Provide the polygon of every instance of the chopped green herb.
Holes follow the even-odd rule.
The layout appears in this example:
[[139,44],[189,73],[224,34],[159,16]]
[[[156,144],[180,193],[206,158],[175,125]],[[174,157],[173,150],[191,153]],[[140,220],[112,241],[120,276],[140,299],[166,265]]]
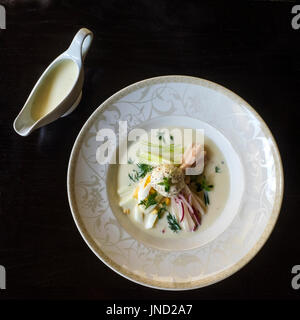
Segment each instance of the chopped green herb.
[[202,185],[202,184],[197,182],[195,185],[196,185],[196,190],[197,192],[201,192],[203,190]]
[[153,169],[153,167],[147,164],[142,163],[138,163],[140,164],[137,164],[138,170],[134,169],[131,174],[128,174],[129,177],[131,181],[136,182],[140,180],[140,179],[145,177],[147,173],[152,171]]
[[165,187],[165,192],[169,192],[171,184],[171,178],[164,177],[162,182],[158,183],[158,185],[161,185]]
[[157,194],[157,192],[150,194],[148,197],[140,202],[139,205],[144,205],[146,209],[153,205],[157,204],[156,198]]
[[211,190],[213,187],[213,185],[208,185],[208,183],[205,176],[203,174],[201,181],[201,185],[203,190],[210,191],[211,191]]
[[128,174],[129,179],[134,182],[137,182],[139,179],[139,174],[136,170],[132,170],[134,171],[130,174]]
[[136,165],[138,166],[140,173],[139,171],[140,178],[141,178],[145,177],[147,173],[152,171],[153,169],[154,168],[150,165],[142,163]]
[[157,212],[158,218],[159,219],[161,219],[164,213],[164,212],[168,212],[167,207],[166,209],[166,204],[164,201],[162,205],[158,210],[158,214]]
[[197,192],[203,191],[204,201],[206,206],[210,204],[209,196],[208,193],[214,186],[210,184],[209,186],[205,176],[203,174],[201,181],[196,183],[196,188]]
[[204,193],[204,200],[205,206],[209,205],[210,203],[210,202],[208,193],[205,189],[203,195]]
[[221,171],[221,169],[217,166],[215,166],[215,171],[216,173],[220,173]]
[[181,228],[176,218],[175,218],[170,212],[167,216],[168,225],[171,230],[176,233],[181,230]]

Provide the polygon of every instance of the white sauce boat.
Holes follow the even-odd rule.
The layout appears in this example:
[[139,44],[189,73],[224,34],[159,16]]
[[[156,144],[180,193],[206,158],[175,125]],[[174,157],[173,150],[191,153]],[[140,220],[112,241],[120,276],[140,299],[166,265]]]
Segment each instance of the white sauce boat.
[[63,116],[70,114],[78,105],[81,99],[82,93],[82,89],[84,78],[84,70],[83,66],[84,60],[92,42],[93,38],[93,33],[85,28],[81,28],[77,33],[68,49],[56,58],[47,68],[37,82],[30,94],[25,104],[19,114],[16,118],[13,125],[15,131],[22,136],[27,136],[34,130],[50,123]]

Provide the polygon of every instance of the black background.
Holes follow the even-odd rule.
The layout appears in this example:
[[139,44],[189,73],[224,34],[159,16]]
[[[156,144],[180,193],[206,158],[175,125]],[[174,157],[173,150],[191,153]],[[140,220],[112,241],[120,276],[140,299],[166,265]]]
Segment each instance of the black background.
[[[7,30],[0,30],[0,262],[7,269],[7,290],[0,290],[0,298],[69,298],[102,299],[207,299],[283,298],[299,299],[300,292],[291,288],[291,266],[300,263],[299,154],[300,48],[300,30],[293,30],[291,24],[293,2],[254,1],[250,2],[154,1],[0,1],[7,11]],[[191,75],[214,81],[234,91],[252,105],[265,120],[273,133],[280,149],[285,173],[285,195],[279,219],[271,236],[263,248],[249,264],[229,278],[209,287],[185,292],[173,292],[150,289],[125,280],[105,266],[87,247],[76,228],[69,209],[66,190],[66,174],[70,152],[78,132],[91,113],[108,97],[125,86],[146,78],[171,74]],[[41,73],[53,59],[66,49],[75,33],[83,26],[91,29],[95,35],[92,47],[87,57],[85,67],[86,75],[82,101],[74,113],[37,131],[24,139],[13,132],[12,123]]]

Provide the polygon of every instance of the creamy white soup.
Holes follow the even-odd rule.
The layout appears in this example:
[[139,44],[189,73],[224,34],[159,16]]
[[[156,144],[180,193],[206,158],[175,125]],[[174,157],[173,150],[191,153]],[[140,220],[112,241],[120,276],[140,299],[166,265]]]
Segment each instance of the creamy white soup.
[[[123,213],[133,223],[144,232],[159,237],[167,238],[178,237],[187,237],[210,227],[222,212],[228,197],[230,186],[229,171],[226,162],[222,153],[213,141],[205,137],[203,143],[195,143],[194,134],[190,137],[190,141],[185,141],[184,147],[175,143],[172,133],[173,128],[159,130],[160,135],[151,136],[151,144],[142,137],[136,142],[129,145],[128,155],[124,154],[121,162],[128,164],[120,164],[118,168],[117,181],[118,185],[119,203]],[[187,175],[187,168],[193,168],[201,156],[204,160],[204,168],[200,175]],[[164,151],[171,150],[171,157],[165,157]]]

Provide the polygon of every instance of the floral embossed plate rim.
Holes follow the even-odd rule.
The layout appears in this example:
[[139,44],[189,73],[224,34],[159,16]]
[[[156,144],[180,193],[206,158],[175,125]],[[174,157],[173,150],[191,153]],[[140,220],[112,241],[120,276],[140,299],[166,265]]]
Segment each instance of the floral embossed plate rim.
[[[90,248],[102,261],[119,274],[137,283],[151,287],[173,290],[182,290],[198,288],[217,282],[233,274],[253,258],[268,238],[276,222],[280,210],[283,194],[283,170],[279,152],[275,141],[268,127],[252,107],[231,91],[215,83],[202,79],[184,76],[164,76],[141,81],[123,89],[106,100],[90,117],[81,130],[74,144],[69,163],[67,184],[69,201],[74,220],[82,236]],[[96,146],[94,139],[96,133],[102,125],[108,125],[115,129],[116,119],[129,120],[129,128],[157,116],[171,115],[196,117],[218,128],[237,148],[243,158],[244,164],[251,167],[246,178],[253,186],[247,190],[247,196],[237,216],[230,227],[218,238],[202,248],[183,252],[165,253],[145,246],[126,234],[115,219],[107,200],[106,173],[108,168],[100,169],[90,160],[94,157]],[[86,201],[92,201],[89,197],[93,192],[104,199],[106,206],[91,209],[95,204],[88,206],[82,200],[84,196]],[[116,239],[105,239],[112,234]],[[253,233],[254,227],[259,230]],[[230,247],[232,252],[228,254]]]

